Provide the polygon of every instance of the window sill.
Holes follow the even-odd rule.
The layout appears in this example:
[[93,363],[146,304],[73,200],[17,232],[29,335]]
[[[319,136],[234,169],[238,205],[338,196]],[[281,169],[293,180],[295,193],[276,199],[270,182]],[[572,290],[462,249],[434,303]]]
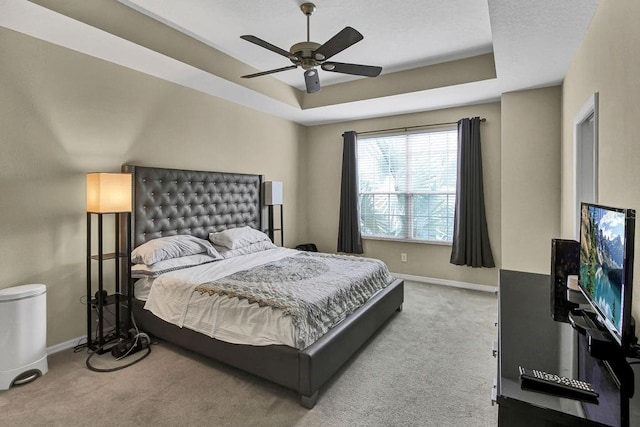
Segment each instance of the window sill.
[[417,240],[389,238],[372,236],[362,236],[362,240],[373,240],[394,242],[405,243],[426,244],[430,245],[445,246],[452,246],[452,242],[440,241]]

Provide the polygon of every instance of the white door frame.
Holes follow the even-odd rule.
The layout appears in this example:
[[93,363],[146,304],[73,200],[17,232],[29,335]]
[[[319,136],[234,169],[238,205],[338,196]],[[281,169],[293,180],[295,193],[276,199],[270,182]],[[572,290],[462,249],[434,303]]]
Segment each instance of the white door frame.
[[[597,203],[598,199],[598,159],[599,109],[598,105],[599,95],[596,91],[587,101],[574,119],[573,128],[573,202],[574,238],[579,241],[580,207],[581,201]],[[579,195],[584,193],[584,189],[588,189],[592,196],[592,200],[579,200],[584,198]],[[584,163],[585,154],[590,157],[588,165]],[[588,121],[593,120],[592,129]]]

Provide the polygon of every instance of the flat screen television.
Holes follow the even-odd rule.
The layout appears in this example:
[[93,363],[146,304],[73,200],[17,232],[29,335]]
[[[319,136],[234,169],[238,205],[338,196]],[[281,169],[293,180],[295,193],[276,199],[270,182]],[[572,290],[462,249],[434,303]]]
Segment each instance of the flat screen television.
[[635,339],[635,332],[631,317],[635,223],[635,211],[631,209],[622,209],[586,203],[582,203],[580,218],[580,254],[579,287],[595,311],[600,323],[624,351],[628,350]]

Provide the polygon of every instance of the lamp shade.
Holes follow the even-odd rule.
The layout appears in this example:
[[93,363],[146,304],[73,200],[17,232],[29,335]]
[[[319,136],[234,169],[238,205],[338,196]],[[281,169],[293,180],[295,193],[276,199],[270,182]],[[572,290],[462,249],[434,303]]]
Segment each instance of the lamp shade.
[[275,181],[268,181],[264,183],[264,205],[283,205],[283,183]]
[[132,210],[131,191],[131,174],[113,173],[91,173],[86,175],[87,193],[87,212],[98,213],[106,213],[129,212]]

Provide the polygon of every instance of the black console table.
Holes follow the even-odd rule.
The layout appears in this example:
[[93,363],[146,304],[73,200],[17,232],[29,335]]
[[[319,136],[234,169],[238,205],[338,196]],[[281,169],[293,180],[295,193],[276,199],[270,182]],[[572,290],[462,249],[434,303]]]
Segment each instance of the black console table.
[[[500,271],[498,318],[497,374],[495,400],[499,404],[498,421],[499,426],[597,426],[617,424],[616,418],[627,418],[629,422],[622,425],[640,426],[640,390],[637,379],[640,375],[637,365],[632,365],[635,380],[635,393],[631,399],[622,395],[602,362],[591,357],[585,349],[585,343],[569,324],[553,321],[550,314],[550,276],[546,275],[504,270]],[[577,400],[521,389],[518,366],[535,369],[592,382],[600,394],[597,404],[583,404]],[[585,370],[590,376],[595,374],[598,378],[583,378]]]

